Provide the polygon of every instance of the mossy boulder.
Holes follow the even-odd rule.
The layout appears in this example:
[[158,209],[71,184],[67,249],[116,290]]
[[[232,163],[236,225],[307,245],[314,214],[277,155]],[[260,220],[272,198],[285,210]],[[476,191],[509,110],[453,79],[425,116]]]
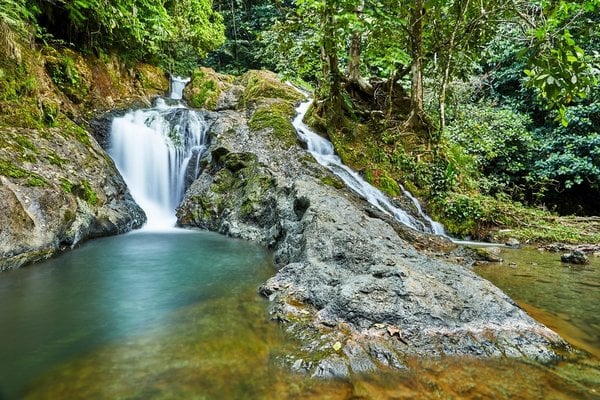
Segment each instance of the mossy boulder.
[[75,139],[58,128],[37,129],[0,127],[0,201],[4,206],[0,222],[0,270],[13,268],[48,257],[64,248],[69,247],[87,238],[125,232],[142,224],[146,220],[143,211],[135,204],[114,165],[106,156],[98,144],[88,138],[87,142]]
[[192,225],[225,233],[227,228],[220,225],[224,215],[234,211],[238,213],[241,223],[248,223],[264,225],[272,219],[271,213],[273,200],[272,193],[275,186],[275,181],[271,174],[259,163],[256,155],[249,153],[230,152],[223,148],[217,148],[212,153],[211,174],[203,174],[190,188],[183,203],[177,212],[178,221],[184,225]]
[[263,70],[250,70],[239,78],[238,83],[244,86],[244,90],[241,97],[241,105],[247,106],[252,103],[265,99],[280,99],[289,102],[293,104],[303,99],[304,95],[291,86],[281,81],[274,72]]
[[291,122],[296,113],[292,105],[286,101],[278,99],[272,99],[268,100],[264,100],[258,103],[248,123],[249,128],[256,131],[265,129],[271,130],[274,136],[279,139],[287,147],[292,146],[298,142],[296,130]]
[[191,107],[198,108],[204,108],[210,110],[236,108],[242,89],[240,86],[234,84],[234,77],[229,75],[220,74],[209,68],[202,67],[193,72],[190,83],[186,87],[184,91],[184,98]]

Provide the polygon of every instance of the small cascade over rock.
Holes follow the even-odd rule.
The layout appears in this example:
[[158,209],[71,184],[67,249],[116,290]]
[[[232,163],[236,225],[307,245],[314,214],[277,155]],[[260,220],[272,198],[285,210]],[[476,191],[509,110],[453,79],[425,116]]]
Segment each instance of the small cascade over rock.
[[309,108],[312,101],[310,100],[300,104],[296,109],[297,115],[293,123],[301,140],[306,143],[308,149],[316,160],[322,165],[326,167],[343,180],[346,185],[380,210],[391,215],[400,222],[418,231],[445,236],[444,227],[439,223],[434,221],[424,213],[417,199],[401,186],[404,195],[413,202],[421,220],[414,217],[404,210],[393,205],[385,194],[365,181],[358,173],[342,163],[340,158],[334,152],[333,144],[326,139],[312,131],[303,121],[305,115]]
[[183,96],[183,91],[186,85],[190,82],[190,78],[184,78],[176,76],[173,76],[170,81],[170,89],[169,98],[176,100],[181,100]]
[[[199,174],[199,160],[209,144],[207,133],[208,125],[202,112],[189,109],[179,102],[174,105],[167,105],[164,99],[158,98],[153,108],[134,110],[114,119],[112,123],[109,152],[119,170],[123,176],[135,200],[144,210],[149,218],[146,227],[159,229],[173,227],[176,221],[175,208],[179,205],[186,189]],[[183,89],[187,80],[177,79],[171,83],[171,99],[181,99]]]

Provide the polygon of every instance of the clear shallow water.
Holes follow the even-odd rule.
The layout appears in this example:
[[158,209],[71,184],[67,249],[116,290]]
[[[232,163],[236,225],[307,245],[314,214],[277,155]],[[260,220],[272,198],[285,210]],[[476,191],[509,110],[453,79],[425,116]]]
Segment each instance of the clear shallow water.
[[[138,339],[151,332],[155,335],[176,334],[178,329],[171,322],[172,315],[187,308],[229,297],[235,302],[249,291],[255,293],[257,285],[273,273],[269,253],[254,244],[224,238],[215,234],[177,230],[166,233],[149,233],[139,232],[87,242],[79,248],[43,263],[3,274],[0,279],[0,390],[9,398],[16,398],[23,386],[51,367],[96,349]],[[262,303],[262,299],[256,297],[255,302]]]
[[[266,314],[267,302],[256,294],[256,287],[273,273],[269,254],[257,246],[211,234],[178,230],[167,233],[136,233],[93,241],[46,263],[3,274],[0,279],[0,379],[4,399],[365,399],[597,399],[600,392],[600,363],[597,358],[584,356],[553,366],[543,366],[511,360],[479,360],[467,358],[417,359],[406,360],[410,370],[328,381],[310,379],[290,373],[277,362],[282,355],[294,353],[297,346],[276,323],[269,321]],[[544,290],[536,298],[552,298],[553,290]],[[542,309],[545,303],[531,302]],[[576,331],[586,331],[580,326],[574,326]],[[560,287],[560,279],[551,288]]]
[[558,332],[571,343],[600,359],[600,257],[590,256],[590,265],[572,265],[559,262],[561,253],[541,252],[531,247],[518,250],[505,249],[501,254],[503,263],[477,267],[475,271],[502,289],[532,316]]

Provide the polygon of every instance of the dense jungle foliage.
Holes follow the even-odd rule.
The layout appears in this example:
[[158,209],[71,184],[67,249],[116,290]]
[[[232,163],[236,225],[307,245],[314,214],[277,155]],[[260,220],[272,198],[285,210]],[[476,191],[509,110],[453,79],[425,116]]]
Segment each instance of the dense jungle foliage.
[[[42,46],[73,49],[100,57],[117,52],[127,63],[145,62],[161,66],[167,72],[197,77],[207,75],[196,68],[201,65],[236,75],[250,69],[268,68],[314,91],[315,102],[309,122],[333,141],[341,158],[390,195],[398,195],[400,183],[422,198],[433,217],[444,223],[453,235],[483,237],[493,228],[521,228],[524,238],[584,240],[565,226],[557,231],[555,215],[539,210],[551,210],[562,215],[600,215],[600,71],[600,0],[493,0],[484,2],[469,0],[333,0],[162,0],[0,0],[0,22],[5,48],[10,50],[11,35],[20,35]],[[53,80],[75,102],[87,96],[78,78],[76,65],[67,57],[50,66]],[[13,97],[27,91],[27,80],[10,88]],[[531,229],[547,222],[549,229]]]
[[118,0],[114,1],[98,0],[0,0],[0,19],[22,34],[34,34],[39,42],[56,46],[64,46],[98,54],[116,51],[123,59],[132,63],[142,61],[158,64],[168,71],[181,74],[190,74],[198,64],[198,60],[222,44],[224,40],[224,29],[222,16],[212,8],[212,2],[208,0],[175,0],[163,1],[141,0]]

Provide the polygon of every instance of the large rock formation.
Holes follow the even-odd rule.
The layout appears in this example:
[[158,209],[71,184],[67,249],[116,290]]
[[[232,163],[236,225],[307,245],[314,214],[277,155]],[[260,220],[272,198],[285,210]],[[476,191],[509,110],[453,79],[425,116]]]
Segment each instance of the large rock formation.
[[94,140],[82,129],[76,136],[54,129],[41,131],[37,130],[0,128],[0,134],[3,143],[0,149],[0,201],[3,205],[3,211],[0,215],[0,270],[18,267],[26,263],[37,261],[48,257],[60,250],[74,245],[82,240],[93,237],[121,233],[140,226],[145,220],[144,212],[134,202],[112,161]]
[[90,118],[113,107],[125,107],[132,104],[149,104],[151,97],[165,92],[169,84],[160,69],[146,65],[128,68],[115,56],[105,57],[101,60],[91,55],[83,56],[72,50],[47,46],[38,48],[21,35],[11,34],[10,28],[0,22],[0,29],[6,37],[0,43],[0,183],[0,201],[2,208],[0,215],[0,271],[46,258],[87,238],[124,232],[141,225],[145,220],[145,214],[133,201],[120,175],[112,162],[88,131]]
[[500,290],[464,267],[424,255],[403,238],[416,238],[420,247],[444,245],[438,238],[414,232],[375,210],[347,189],[339,189],[335,178],[298,145],[280,139],[272,128],[253,130],[247,126],[261,105],[244,114],[233,111],[221,112],[212,128],[213,144],[204,162],[205,170],[188,191],[178,213],[180,224],[213,230],[232,236],[258,241],[274,249],[278,273],[261,287],[260,292],[270,299],[272,317],[284,323],[290,333],[301,339],[302,350],[289,360],[294,368],[319,376],[337,376],[384,367],[402,368],[404,357],[416,355],[436,356],[455,355],[526,357],[546,361],[557,358],[554,348],[566,346],[560,337],[528,316]]

